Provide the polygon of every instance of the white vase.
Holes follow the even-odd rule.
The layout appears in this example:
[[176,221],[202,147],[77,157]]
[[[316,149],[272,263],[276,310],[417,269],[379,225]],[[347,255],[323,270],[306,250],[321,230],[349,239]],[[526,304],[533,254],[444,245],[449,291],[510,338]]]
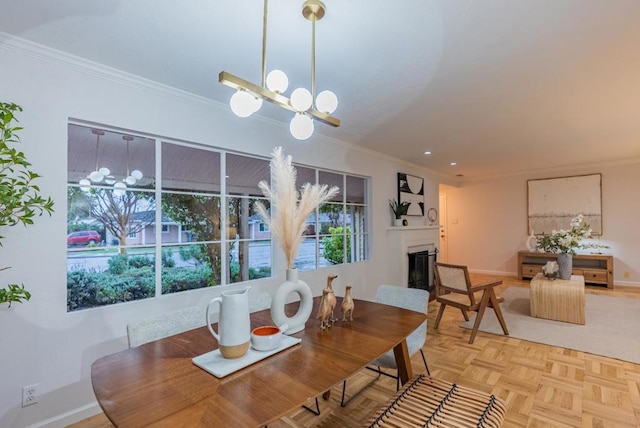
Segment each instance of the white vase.
[[398,219],[396,219],[398,218],[394,219],[394,226],[403,226],[403,222],[402,218]]
[[559,253],[557,256],[557,261],[559,269],[558,274],[558,278],[565,280],[570,280],[572,273],[572,254],[568,253]]
[[532,229],[530,235],[528,238],[526,242],[526,246],[529,252],[535,252],[538,250],[537,245],[537,239]]
[[[303,281],[298,279],[298,273],[297,269],[287,269],[286,274],[286,281],[278,286],[275,291],[272,301],[271,308],[271,316],[277,327],[287,323],[288,328],[284,333],[288,335],[296,333],[304,330],[305,325],[311,314],[313,306],[313,296],[310,287]],[[288,317],[285,312],[285,307],[288,296],[292,293],[297,293],[300,298],[300,304],[297,313],[292,317]]]

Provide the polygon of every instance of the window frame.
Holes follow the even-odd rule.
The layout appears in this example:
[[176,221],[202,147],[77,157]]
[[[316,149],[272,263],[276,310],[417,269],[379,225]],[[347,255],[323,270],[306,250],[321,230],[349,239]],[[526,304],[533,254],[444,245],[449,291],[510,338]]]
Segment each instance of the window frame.
[[[219,190],[209,195],[219,198],[220,207],[220,238],[196,243],[210,245],[219,245],[221,262],[220,282],[214,285],[223,287],[238,283],[232,281],[230,269],[232,260],[230,249],[234,242],[246,242],[250,243],[257,241],[251,238],[229,239],[228,235],[230,226],[227,220],[230,215],[229,198],[244,198],[251,199],[252,195],[238,194],[230,194],[227,190],[226,164],[228,154],[269,162],[269,159],[258,155],[230,150],[204,144],[182,141],[167,137],[161,137],[139,132],[133,132],[106,125],[99,125],[77,120],[69,120],[66,125],[100,129],[109,132],[131,135],[154,141],[155,165],[153,187],[142,190],[134,187],[130,191],[147,193],[154,196],[155,214],[153,233],[153,242],[125,244],[124,248],[153,248],[155,268],[155,294],[147,298],[151,299],[161,297],[169,293],[163,291],[163,275],[161,265],[164,252],[168,249],[178,249],[180,245],[190,241],[168,242],[163,240],[163,235],[171,234],[171,225],[163,223],[163,197],[169,190],[163,188],[162,166],[163,162],[162,156],[163,144],[170,144],[219,154]],[[368,230],[370,211],[368,202],[369,197],[371,178],[355,174],[295,163],[294,166],[312,170],[317,184],[322,173],[341,176],[341,202],[332,201],[329,203],[341,206],[342,226],[346,221],[347,207],[351,205],[346,199],[346,184],[349,176],[363,180],[364,192],[362,205],[366,219],[366,226]],[[322,234],[321,229],[321,210],[316,208],[313,221],[314,233],[305,238],[313,242],[315,260],[312,266],[303,270],[316,270],[326,266],[321,263]],[[268,238],[258,239],[269,243],[269,278],[273,276],[273,267],[277,264],[275,248],[269,225],[261,221],[257,229],[268,234]],[[366,243],[363,257],[347,262],[345,257],[344,263],[352,263],[369,260],[369,251],[370,231],[366,230],[361,235]],[[176,220],[170,220],[176,223],[177,234],[181,240],[184,232],[193,232],[191,225],[185,225]],[[121,303],[117,302],[98,306],[85,307],[74,309],[67,308],[68,313],[99,308]],[[79,183],[70,181],[69,170],[67,180],[68,204],[70,200],[69,189],[80,188]],[[343,253],[347,254],[347,232],[346,228],[342,231],[343,243]],[[127,238],[144,239],[145,233],[143,229],[141,238],[137,232],[127,234]],[[179,192],[191,195],[198,195],[198,191]],[[68,248],[67,255],[68,267],[70,253]],[[103,242],[104,246],[110,246],[109,242]],[[69,282],[69,267],[66,274]],[[66,152],[70,155],[70,144]],[[67,215],[68,226],[70,220]]]

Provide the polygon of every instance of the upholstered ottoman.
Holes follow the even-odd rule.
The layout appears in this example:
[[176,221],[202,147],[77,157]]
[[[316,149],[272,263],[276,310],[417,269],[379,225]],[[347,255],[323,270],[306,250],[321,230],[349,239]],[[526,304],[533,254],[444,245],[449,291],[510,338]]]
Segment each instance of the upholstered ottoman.
[[530,308],[531,316],[535,317],[585,325],[585,292],[584,276],[572,275],[570,280],[563,280],[559,279],[551,280],[539,273],[531,280],[530,287]]

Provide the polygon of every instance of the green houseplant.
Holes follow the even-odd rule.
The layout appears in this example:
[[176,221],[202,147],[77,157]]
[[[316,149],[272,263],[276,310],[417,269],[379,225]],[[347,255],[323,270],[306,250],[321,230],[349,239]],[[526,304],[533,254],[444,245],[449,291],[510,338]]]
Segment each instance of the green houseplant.
[[399,203],[394,199],[390,199],[389,202],[390,207],[394,215],[395,220],[401,220],[402,216],[407,214],[409,208],[410,202],[404,201]]
[[[53,210],[53,200],[49,197],[45,198],[40,195],[40,189],[33,181],[41,176],[30,170],[31,165],[23,153],[12,146],[20,142],[17,132],[23,128],[15,125],[18,121],[14,114],[22,111],[22,107],[14,103],[0,102],[0,227],[11,226],[21,224],[25,226],[33,224],[35,217],[46,213],[51,214]],[[31,295],[23,285],[9,284],[8,286],[0,289],[0,304],[5,303],[20,302],[30,299]],[[0,234],[0,246],[2,246],[2,237]],[[5,267],[0,270],[5,270],[10,267]]]

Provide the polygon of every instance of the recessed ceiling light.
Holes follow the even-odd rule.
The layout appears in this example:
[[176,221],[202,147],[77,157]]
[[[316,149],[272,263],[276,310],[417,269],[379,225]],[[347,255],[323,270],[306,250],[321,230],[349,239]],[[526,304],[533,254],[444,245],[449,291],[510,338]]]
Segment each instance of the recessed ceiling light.
[[457,164],[457,162],[450,162],[450,166],[456,166]]
[[424,154],[426,155],[430,155],[433,153],[430,151],[425,151]]

